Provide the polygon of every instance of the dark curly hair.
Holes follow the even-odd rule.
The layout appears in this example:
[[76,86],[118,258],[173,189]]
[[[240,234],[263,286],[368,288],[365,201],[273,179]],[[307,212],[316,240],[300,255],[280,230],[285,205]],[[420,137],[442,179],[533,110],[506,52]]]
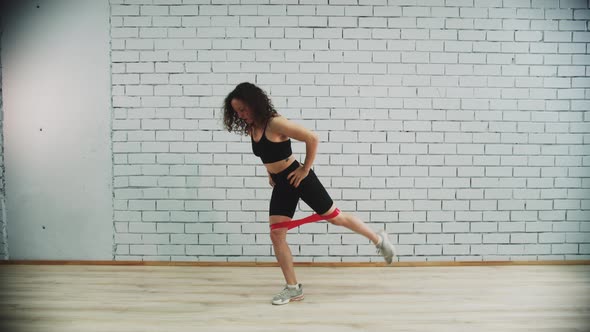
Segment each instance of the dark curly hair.
[[238,117],[231,104],[232,99],[237,99],[247,104],[252,111],[255,123],[260,124],[265,123],[269,118],[277,116],[278,114],[269,98],[265,92],[257,86],[247,82],[238,84],[233,91],[229,93],[225,99],[223,108],[224,114],[224,125],[226,130],[236,132],[246,136],[251,128],[246,122]]

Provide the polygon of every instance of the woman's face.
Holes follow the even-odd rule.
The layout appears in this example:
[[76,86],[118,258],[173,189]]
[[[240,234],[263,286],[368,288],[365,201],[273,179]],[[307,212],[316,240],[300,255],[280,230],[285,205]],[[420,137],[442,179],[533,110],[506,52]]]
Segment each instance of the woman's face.
[[254,122],[253,113],[247,104],[240,100],[235,98],[231,100],[231,105],[234,110],[239,118],[244,120],[247,124],[251,125]]

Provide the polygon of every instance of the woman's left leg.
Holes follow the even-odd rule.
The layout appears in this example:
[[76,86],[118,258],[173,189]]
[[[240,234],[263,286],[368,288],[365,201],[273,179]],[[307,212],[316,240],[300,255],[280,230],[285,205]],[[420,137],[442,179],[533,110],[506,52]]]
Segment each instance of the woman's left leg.
[[[301,199],[317,213],[323,216],[331,214],[336,208],[331,197],[319,180],[313,170],[310,170],[309,174],[301,183],[298,189],[301,195]],[[358,218],[350,214],[344,213],[340,213],[336,217],[326,220],[329,222],[349,229],[366,237],[375,244],[379,243],[380,237],[362,221]]]
[[[326,220],[335,225],[342,226],[351,230],[366,237],[370,240],[376,245],[380,242],[381,239],[377,233],[376,233],[365,223],[357,217],[351,214],[341,212],[336,217]],[[336,208],[333,204],[332,207],[325,213],[320,215],[325,216],[331,214]]]
[[[331,219],[327,219],[327,221],[333,224],[345,227],[355,232],[363,235],[370,239],[375,245],[378,253],[382,255],[387,263],[391,264],[395,255],[395,249],[389,240],[387,233],[380,231],[378,235],[372,230],[362,221],[358,218],[350,214],[341,213]],[[328,212],[321,215],[323,216],[329,214],[336,209],[333,205]]]
[[[395,249],[388,239],[388,235],[383,231],[378,234],[371,229],[362,220],[351,214],[341,213],[326,220],[333,224],[345,227],[353,231],[366,237],[374,243],[379,253],[383,255],[387,263],[391,263],[395,254]],[[302,199],[315,211],[322,216],[326,216],[332,213],[336,208],[331,198],[313,171],[310,171],[307,177],[301,182],[299,190]]]

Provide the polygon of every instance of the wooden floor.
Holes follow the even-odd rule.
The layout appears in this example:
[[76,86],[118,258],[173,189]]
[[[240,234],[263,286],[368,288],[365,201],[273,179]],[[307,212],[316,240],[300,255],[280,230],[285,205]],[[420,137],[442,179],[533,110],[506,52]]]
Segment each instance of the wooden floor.
[[296,267],[299,281],[303,283],[306,297],[303,301],[281,306],[272,306],[269,299],[284,286],[279,267],[92,266],[0,265],[0,331],[21,332],[149,331],[310,331],[437,331],[496,331],[590,331],[590,265],[556,266],[379,267]]

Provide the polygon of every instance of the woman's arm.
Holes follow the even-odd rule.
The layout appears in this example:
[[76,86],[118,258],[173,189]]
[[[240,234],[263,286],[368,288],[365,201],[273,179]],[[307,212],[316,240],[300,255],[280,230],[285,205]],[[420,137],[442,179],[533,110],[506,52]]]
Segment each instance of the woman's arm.
[[280,133],[286,136],[306,143],[306,154],[303,167],[309,172],[315,159],[319,140],[318,135],[302,126],[283,117],[275,117],[270,125],[272,131]]

